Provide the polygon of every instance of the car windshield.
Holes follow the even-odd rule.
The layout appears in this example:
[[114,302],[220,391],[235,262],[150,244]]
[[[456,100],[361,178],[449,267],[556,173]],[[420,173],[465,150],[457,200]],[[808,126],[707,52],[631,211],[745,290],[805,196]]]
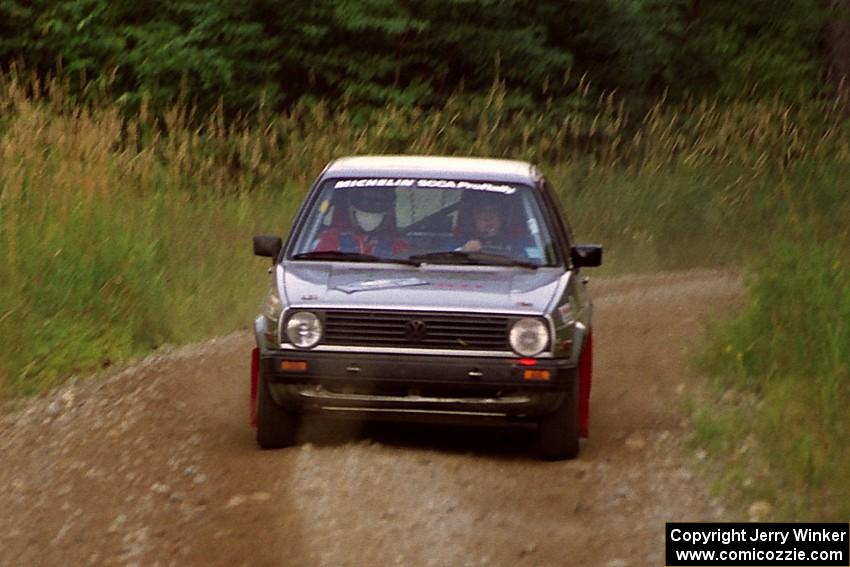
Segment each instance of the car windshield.
[[420,263],[539,266],[557,265],[558,258],[550,231],[534,191],[525,185],[455,180],[377,178],[329,180],[324,182],[306,214],[289,257],[301,260],[334,259],[356,261],[391,262],[400,260]]

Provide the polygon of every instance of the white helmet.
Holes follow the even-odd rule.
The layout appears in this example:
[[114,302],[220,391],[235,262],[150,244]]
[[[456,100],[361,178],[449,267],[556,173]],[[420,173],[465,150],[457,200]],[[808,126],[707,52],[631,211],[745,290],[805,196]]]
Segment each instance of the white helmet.
[[352,224],[365,232],[371,232],[380,227],[386,217],[391,211],[395,202],[395,191],[389,188],[373,188],[369,189],[359,188],[349,189],[349,200]]

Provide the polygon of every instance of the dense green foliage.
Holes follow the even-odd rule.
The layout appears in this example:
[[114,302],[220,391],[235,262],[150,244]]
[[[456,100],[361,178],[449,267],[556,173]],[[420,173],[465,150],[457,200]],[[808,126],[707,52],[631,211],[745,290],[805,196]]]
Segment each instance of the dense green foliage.
[[810,2],[795,0],[704,0],[696,8],[702,25],[694,29],[694,35],[688,43],[686,57],[695,61],[688,79],[698,86],[703,82],[702,73],[708,73],[722,95],[732,98],[751,89],[760,95],[784,91],[790,95],[810,93],[821,77],[824,65],[814,56],[823,42],[823,27],[826,20],[839,17],[827,10],[828,2]]
[[319,0],[315,2],[255,0],[237,3],[220,0],[187,0],[135,2],[124,0],[0,0],[0,69],[16,64],[45,76],[61,68],[72,81],[73,92],[80,94],[93,83],[110,84],[112,94],[136,109],[145,96],[159,109],[181,97],[208,110],[221,99],[229,113],[249,113],[261,106],[278,110],[302,99],[347,100],[355,106],[387,104],[438,105],[461,90],[469,95],[485,93],[497,80],[504,83],[520,107],[548,101],[567,107],[579,82],[596,91],[617,91],[634,104],[650,101],[663,92],[674,98],[710,94],[737,97],[745,91],[810,95],[816,91],[823,64],[817,47],[827,15],[822,0],[756,0],[744,3],[727,0],[441,0]]

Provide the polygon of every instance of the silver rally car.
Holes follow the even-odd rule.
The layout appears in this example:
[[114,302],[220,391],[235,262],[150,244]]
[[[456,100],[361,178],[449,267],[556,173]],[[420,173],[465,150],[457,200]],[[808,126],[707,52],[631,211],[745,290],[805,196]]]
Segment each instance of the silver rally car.
[[261,448],[277,448],[297,444],[301,418],[306,414],[355,418],[535,426],[540,455],[548,459],[574,458],[578,453],[580,436],[587,436],[592,362],[591,304],[581,269],[601,265],[602,247],[576,244],[550,184],[534,166],[521,161],[445,157],[365,156],[337,159],[328,165],[313,185],[285,242],[276,236],[254,236],[254,254],[273,259],[271,284],[256,324],[251,376],[252,416]]

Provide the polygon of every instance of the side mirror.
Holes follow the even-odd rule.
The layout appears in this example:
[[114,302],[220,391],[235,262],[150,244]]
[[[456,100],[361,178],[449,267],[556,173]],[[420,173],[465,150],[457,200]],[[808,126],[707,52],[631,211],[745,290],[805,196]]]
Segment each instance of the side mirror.
[[571,250],[571,256],[574,267],[597,267],[601,265],[602,261],[602,255],[603,247],[600,245],[574,245]]
[[276,258],[278,255],[282,247],[282,241],[281,237],[263,235],[253,236],[253,248],[254,254],[258,256]]

